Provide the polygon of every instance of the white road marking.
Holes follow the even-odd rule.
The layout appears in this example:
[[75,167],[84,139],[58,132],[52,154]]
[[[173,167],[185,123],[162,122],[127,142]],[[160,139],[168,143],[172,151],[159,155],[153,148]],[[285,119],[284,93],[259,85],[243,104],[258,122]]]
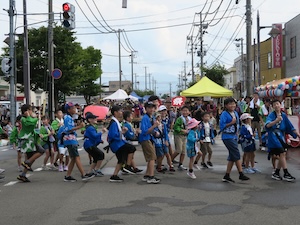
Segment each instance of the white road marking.
[[10,150],[8,149],[2,149],[4,150],[0,150],[3,152]]

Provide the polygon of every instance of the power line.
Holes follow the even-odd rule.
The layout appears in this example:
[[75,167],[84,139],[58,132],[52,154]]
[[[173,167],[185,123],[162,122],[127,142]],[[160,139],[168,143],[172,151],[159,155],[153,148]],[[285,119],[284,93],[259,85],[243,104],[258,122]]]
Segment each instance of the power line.
[[95,3],[94,0],[92,0],[95,6],[103,21],[107,26],[109,28],[113,31],[116,31],[112,28],[111,28],[105,20],[101,13],[99,9]]
[[[210,27],[216,26],[222,19],[225,15],[227,13],[232,1],[230,0],[228,5],[225,11],[218,21],[212,25],[211,24],[213,20],[212,19],[208,24]],[[214,19],[216,17],[212,18]],[[234,5],[233,6],[234,8]]]
[[90,11],[98,22],[106,31],[110,32],[111,30],[108,29],[104,26],[103,25],[96,16],[90,7],[86,0],[84,0],[86,4]]
[[122,30],[122,35],[128,48],[132,50],[133,52],[137,52],[135,50],[130,43],[130,42],[127,35],[125,30]]

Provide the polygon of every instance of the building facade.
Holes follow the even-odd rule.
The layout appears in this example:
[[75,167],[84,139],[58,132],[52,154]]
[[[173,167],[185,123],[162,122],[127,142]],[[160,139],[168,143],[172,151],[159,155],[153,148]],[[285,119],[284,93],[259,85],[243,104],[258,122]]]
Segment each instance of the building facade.
[[300,40],[300,14],[295,17],[286,23],[285,24],[285,49],[286,49],[285,53],[286,65],[286,77],[291,77],[300,75],[300,43],[296,43]]
[[[118,90],[119,89],[120,89],[119,85],[120,85],[119,81],[109,81],[109,92],[114,92]],[[131,82],[129,81],[121,81],[121,89],[125,90],[126,91],[131,91]]]

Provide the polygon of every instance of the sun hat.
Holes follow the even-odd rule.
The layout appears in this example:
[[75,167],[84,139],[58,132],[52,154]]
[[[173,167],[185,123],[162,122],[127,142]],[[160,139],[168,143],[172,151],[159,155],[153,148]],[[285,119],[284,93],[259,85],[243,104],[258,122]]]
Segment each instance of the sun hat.
[[160,105],[158,109],[158,111],[162,111],[167,110],[166,106],[164,105]]
[[248,113],[243,113],[240,118],[241,121],[248,119],[248,118],[252,119],[255,118]]
[[200,121],[197,120],[193,118],[190,120],[189,121],[187,125],[187,129],[191,129],[194,128],[199,125]]

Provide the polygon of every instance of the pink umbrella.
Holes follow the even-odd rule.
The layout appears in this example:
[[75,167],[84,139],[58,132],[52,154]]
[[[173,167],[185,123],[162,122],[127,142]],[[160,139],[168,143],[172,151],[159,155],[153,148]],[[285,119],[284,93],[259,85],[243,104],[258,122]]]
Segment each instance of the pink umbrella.
[[90,112],[95,115],[98,116],[97,120],[102,120],[106,119],[106,116],[109,111],[109,108],[105,106],[93,105],[91,105],[84,108],[84,118],[87,112]]

